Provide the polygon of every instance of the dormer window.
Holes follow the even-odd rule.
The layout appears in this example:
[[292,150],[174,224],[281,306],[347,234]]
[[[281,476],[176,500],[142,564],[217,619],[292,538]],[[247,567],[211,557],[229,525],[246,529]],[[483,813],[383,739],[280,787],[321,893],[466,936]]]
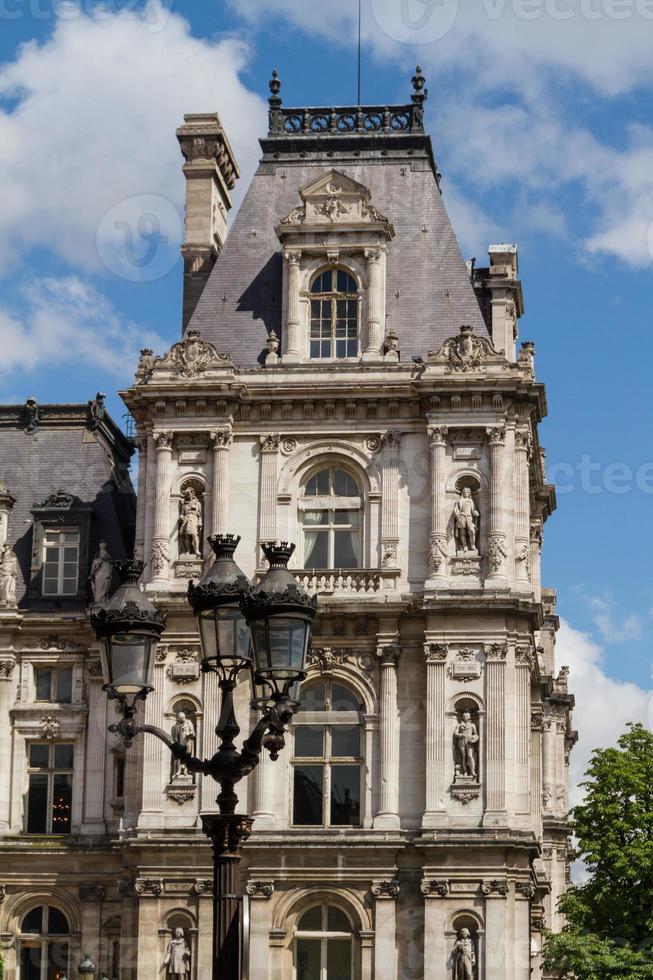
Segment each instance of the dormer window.
[[352,275],[344,269],[334,266],[318,273],[311,285],[310,327],[309,352],[311,358],[356,358],[359,353],[359,310],[360,304],[358,286]]

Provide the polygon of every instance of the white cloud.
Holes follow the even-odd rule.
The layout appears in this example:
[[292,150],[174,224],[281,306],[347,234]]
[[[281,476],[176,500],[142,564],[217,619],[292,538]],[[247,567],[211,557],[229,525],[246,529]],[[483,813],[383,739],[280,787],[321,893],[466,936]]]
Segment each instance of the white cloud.
[[653,692],[645,690],[634,683],[617,681],[609,677],[605,671],[603,651],[588,634],[575,629],[563,620],[558,634],[556,654],[557,663],[570,666],[569,689],[575,696],[574,727],[578,730],[579,740],[571,755],[571,787],[570,802],[572,806],[580,801],[582,792],[577,785],[583,780],[592,752],[595,748],[612,746],[626,729],[628,722],[641,722],[650,726],[652,720]]
[[585,600],[592,609],[597,628],[604,642],[609,644],[616,643],[623,643],[641,639],[643,632],[643,624],[641,619],[637,614],[628,613],[619,621],[615,618],[614,601],[607,595],[585,595]]
[[77,277],[45,278],[24,289],[25,313],[22,319],[0,308],[0,337],[2,341],[2,357],[5,370],[17,369],[35,371],[44,367],[80,365],[85,370],[97,368],[107,371],[122,381],[128,381],[137,362],[140,347],[147,345],[159,350],[168,348],[168,343],[150,331],[145,331],[141,325],[125,321],[106,298],[93,287]]
[[153,0],[139,16],[132,12],[110,13],[106,10],[58,20],[51,38],[41,46],[35,40],[19,48],[15,60],[0,66],[0,100],[5,99],[5,109],[0,108],[0,185],[3,189],[3,206],[0,212],[0,269],[5,268],[23,247],[46,246],[70,262],[88,268],[101,268],[96,249],[96,230],[106,212],[128,198],[151,194],[167,198],[180,209],[184,198],[182,159],[174,132],[187,112],[219,112],[243,171],[242,186],[247,184],[256,159],[256,139],[265,126],[265,102],[242,84],[239,77],[249,54],[245,45],[234,39],[204,40],[191,37],[188,24],[180,15],[165,14],[157,0]]

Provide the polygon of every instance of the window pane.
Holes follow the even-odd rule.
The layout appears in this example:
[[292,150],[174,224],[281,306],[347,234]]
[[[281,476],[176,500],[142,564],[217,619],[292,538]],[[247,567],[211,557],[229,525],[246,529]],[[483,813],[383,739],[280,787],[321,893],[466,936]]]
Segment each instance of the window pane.
[[52,825],[52,834],[65,834],[70,833],[71,825],[72,783],[72,774],[62,774],[56,773],[53,778]]
[[356,530],[350,531],[334,531],[334,568],[354,568],[358,567],[358,534]]
[[42,905],[31,910],[24,918],[21,927],[21,933],[28,933],[41,934],[43,927],[43,915],[44,909]]
[[332,710],[360,710],[360,705],[354,692],[343,685],[333,681],[331,692],[331,706]]
[[336,510],[334,513],[334,524],[339,525],[345,525],[351,527],[352,529],[356,529],[358,525],[358,511],[352,510]]
[[331,825],[358,825],[360,814],[360,766],[345,766],[333,765],[331,769]]
[[329,939],[327,942],[327,976],[328,980],[351,980],[352,975],[351,970],[351,939]]
[[57,670],[56,675],[56,700],[60,703],[70,703],[72,692],[72,669],[65,668]]
[[47,980],[62,980],[67,975],[69,958],[69,948],[68,943],[58,942],[48,944]]
[[356,281],[348,274],[342,270],[337,270],[337,292],[344,292],[355,293],[357,290]]
[[306,511],[304,514],[304,524],[310,526],[319,526],[328,524],[329,520],[329,512],[326,510],[322,510],[318,511]]
[[36,668],[36,700],[41,701],[49,701],[51,697],[52,675],[52,670],[49,668]]
[[329,470],[322,470],[314,475],[307,482],[304,496],[320,496],[329,494]]
[[316,727],[304,725],[300,725],[295,728],[295,757],[322,757],[324,749],[324,727],[320,726]]
[[335,470],[334,475],[334,493],[338,496],[359,496],[359,489],[354,479],[346,472],[342,470]]
[[310,686],[301,694],[301,709],[308,711],[323,710],[325,706],[325,687],[323,683],[319,682]]
[[47,832],[47,806],[48,778],[46,774],[36,774],[32,773],[29,777],[27,831],[31,834],[43,834]]
[[300,825],[314,825],[323,826],[323,766],[315,765],[303,765],[294,767],[293,823]]
[[342,932],[351,933],[351,927],[346,915],[340,909],[329,906],[327,913],[327,931],[332,932]]
[[328,531],[309,531],[307,529],[304,533],[304,568],[310,569],[325,568],[329,567],[328,552]]
[[315,906],[303,914],[300,919],[298,925],[298,931],[309,931],[318,932],[322,931],[322,906]]
[[321,975],[321,941],[318,939],[298,939],[296,942],[296,972],[297,980],[322,980]]
[[21,955],[20,974],[21,980],[41,980],[41,946],[36,947],[23,947],[21,950]]
[[47,930],[50,935],[67,935],[70,931],[69,923],[65,914],[58,909],[53,907],[49,907],[48,912],[48,921]]
[[31,744],[29,750],[29,763],[32,768],[47,768],[49,764],[49,746],[43,743]]
[[54,756],[54,764],[56,768],[63,769],[73,769],[73,745],[67,744],[55,745]]
[[339,726],[333,726],[331,732],[332,742],[331,755],[334,757],[357,757],[360,753],[360,728],[357,726]]

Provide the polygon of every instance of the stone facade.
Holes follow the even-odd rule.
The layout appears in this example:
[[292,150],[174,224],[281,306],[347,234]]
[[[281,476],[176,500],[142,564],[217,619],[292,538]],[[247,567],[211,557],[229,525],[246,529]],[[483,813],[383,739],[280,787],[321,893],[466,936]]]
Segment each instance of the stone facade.
[[[171,729],[180,710],[192,722],[199,756],[215,752],[218,693],[215,674],[201,673],[198,633],[185,597],[189,579],[199,579],[209,554],[192,550],[183,504],[190,498],[203,534],[238,532],[238,563],[251,578],[263,573],[262,543],[276,539],[296,542],[293,573],[319,600],[302,712],[277,762],[266,757],[239,789],[242,810],[256,818],[242,861],[247,914],[246,956],[250,980],[453,978],[520,980],[540,975],[541,930],[561,927],[555,905],[567,881],[567,773],[573,700],[555,664],[555,595],[541,587],[542,530],[556,503],[546,482],[537,426],[546,413],[545,391],[535,377],[532,345],[515,346],[523,307],[515,246],[491,246],[488,269],[465,269],[442,204],[430,140],[423,130],[423,79],[417,73],[411,105],[389,109],[287,110],[273,82],[268,133],[259,170],[200,296],[188,298],[189,328],[163,357],[144,351],[133,386],[122,394],[135,420],[139,452],[135,552],[147,561],[143,585],[169,615],[144,720]],[[142,980],[159,972],[175,929],[183,928],[193,980],[210,978],[211,889],[208,847],[201,833],[199,813],[215,809],[215,784],[176,771],[159,740],[140,737],[125,757],[104,730],[113,710],[103,699],[92,638],[82,622],[57,626],[57,656],[78,664],[78,702],[42,710],[34,705],[32,666],[51,649],[29,648],[13,625],[14,610],[4,613],[0,695],[15,787],[0,791],[4,878],[0,925],[10,980],[16,978],[23,913],[46,896],[69,916],[75,949],[90,949],[109,976]],[[74,777],[72,833],[67,839],[24,836],[24,743],[36,734],[44,741],[76,740],[86,760]],[[250,682],[242,680],[235,695],[242,731],[252,727]]]

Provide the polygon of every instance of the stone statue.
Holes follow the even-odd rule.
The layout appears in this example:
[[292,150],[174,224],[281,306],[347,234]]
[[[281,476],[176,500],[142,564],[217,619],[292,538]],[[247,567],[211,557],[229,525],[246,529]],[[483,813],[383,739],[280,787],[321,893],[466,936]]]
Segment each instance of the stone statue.
[[477,537],[479,513],[473,500],[472,492],[469,487],[464,487],[454,509],[455,534],[458,553],[477,553],[476,542]]
[[0,555],[0,606],[10,606],[12,607],[16,605],[16,597],[18,566],[17,558],[9,543],[7,541],[3,546]]
[[186,942],[184,931],[180,926],[174,929],[174,935],[168,944],[164,960],[167,975],[171,977],[181,977],[185,979],[188,975],[190,971],[190,950]]
[[[196,735],[195,728],[191,720],[187,718],[183,710],[177,713],[175,724],[173,725],[172,734],[175,741],[186,749],[192,754],[194,750],[194,744]],[[187,776],[188,774],[186,765],[180,759],[173,759],[173,780],[180,776]]]
[[182,553],[201,557],[200,547],[202,514],[202,505],[193,488],[187,488],[183,493],[184,500],[181,506],[180,527],[180,540]]
[[458,938],[454,946],[452,958],[453,962],[453,980],[474,980],[476,960],[474,945],[469,929],[463,927],[458,934]]
[[456,776],[461,775],[476,778],[478,773],[477,760],[477,747],[479,740],[477,728],[472,719],[469,711],[464,711],[461,719],[455,728],[454,735],[456,746]]
[[101,603],[106,601],[110,595],[113,576],[113,564],[110,556],[108,552],[106,542],[103,540],[99,542],[99,549],[91,565],[89,576],[89,581],[93,597],[94,603]]

